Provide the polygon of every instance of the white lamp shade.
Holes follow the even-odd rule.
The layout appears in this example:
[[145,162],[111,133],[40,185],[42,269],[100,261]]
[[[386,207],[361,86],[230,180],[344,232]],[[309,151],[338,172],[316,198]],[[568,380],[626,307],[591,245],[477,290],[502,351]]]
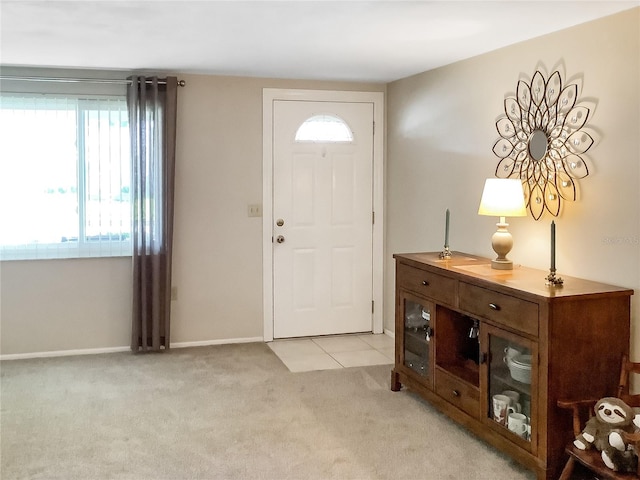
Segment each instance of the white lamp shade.
[[524,193],[520,179],[508,179],[490,178],[486,180],[478,212],[479,215],[484,215],[504,217],[526,216],[527,214],[524,198]]

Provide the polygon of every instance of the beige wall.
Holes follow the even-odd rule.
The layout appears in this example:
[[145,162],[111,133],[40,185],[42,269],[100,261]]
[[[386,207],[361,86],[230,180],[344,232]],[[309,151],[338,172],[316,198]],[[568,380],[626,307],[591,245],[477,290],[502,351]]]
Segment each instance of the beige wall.
[[172,325],[174,343],[216,339],[263,337],[262,281],[262,219],[247,216],[248,204],[262,204],[262,88],[303,88],[384,91],[384,85],[359,84],[331,84],[316,82],[273,81],[244,78],[232,78],[183,75],[188,87],[180,90],[178,128],[178,157],[174,271],[173,284],[178,287],[179,300],[174,303]]
[[121,347],[130,344],[131,278],[131,258],[101,258],[95,259],[12,261],[0,262],[0,277],[1,351],[2,355],[65,350],[94,349]]
[[[498,137],[494,123],[503,113],[503,100],[506,94],[513,95],[519,79],[531,76],[539,64],[550,70],[559,68],[564,79],[582,85],[580,96],[593,111],[586,128],[597,141],[588,154],[590,175],[580,182],[579,201],[566,204],[557,220],[557,265],[560,275],[571,275],[633,288],[637,292],[632,304],[632,344],[640,345],[640,198],[640,93],[640,8],[515,45],[389,84],[387,96],[387,163],[386,328],[393,329],[393,262],[391,256],[395,252],[442,250],[445,210],[451,209],[451,244],[453,249],[486,256],[493,256],[490,241],[497,219],[476,215],[485,177],[493,177],[498,160],[491,150]],[[510,257],[517,263],[543,269],[549,269],[550,215],[536,222],[530,217],[508,219],[515,244]],[[640,348],[635,347],[635,356],[640,355]],[[576,328],[581,328],[577,317]]]
[[[440,250],[443,244],[445,208],[451,208],[451,242],[454,249],[491,256],[490,237],[495,229],[495,220],[475,214],[485,178],[493,176],[497,160],[490,149],[497,138],[494,122],[500,116],[504,94],[513,92],[522,75],[531,75],[540,61],[550,70],[559,63],[564,77],[582,83],[581,98],[591,102],[593,116],[588,125],[598,142],[588,154],[592,174],[581,182],[580,201],[566,206],[558,220],[558,273],[584,277],[630,287],[640,293],[640,191],[639,106],[640,8],[388,84],[386,214],[385,328],[393,331],[393,252]],[[178,299],[173,305],[173,342],[198,342],[262,336],[261,219],[247,217],[247,205],[262,202],[262,87],[384,91],[386,86],[187,75],[180,75],[188,85],[179,91],[179,109],[174,274],[174,285],[178,287]],[[129,342],[130,260],[112,259],[0,262],[0,351],[4,354],[128,346]],[[516,244],[510,257],[520,264],[547,269],[550,216],[537,222],[529,218],[509,219]],[[633,299],[633,339],[640,345],[640,301]]]
[[[172,342],[206,342],[229,339],[263,338],[262,302],[262,218],[247,217],[247,205],[262,203],[262,88],[287,88],[384,91],[385,85],[262,79],[179,74],[179,78],[187,81],[187,87],[179,89],[173,284],[178,288],[178,300],[172,303]],[[131,296],[129,290],[131,267],[129,258],[108,259],[0,262],[1,351],[2,355],[65,350],[115,348],[129,345]]]

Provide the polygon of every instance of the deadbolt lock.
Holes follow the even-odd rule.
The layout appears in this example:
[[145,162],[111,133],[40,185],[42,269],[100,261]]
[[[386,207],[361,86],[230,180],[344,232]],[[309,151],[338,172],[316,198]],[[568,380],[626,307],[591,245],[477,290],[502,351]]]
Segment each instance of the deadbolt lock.
[[284,225],[284,221],[283,219],[279,219],[276,221],[276,225],[281,227],[282,226]]

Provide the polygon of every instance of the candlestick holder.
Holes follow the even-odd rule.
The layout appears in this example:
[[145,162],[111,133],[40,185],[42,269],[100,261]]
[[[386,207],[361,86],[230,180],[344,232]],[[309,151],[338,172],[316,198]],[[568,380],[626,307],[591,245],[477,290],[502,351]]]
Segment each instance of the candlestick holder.
[[442,259],[450,259],[452,256],[449,246],[445,246],[443,251],[439,254],[439,258]]
[[550,274],[544,279],[546,280],[545,284],[548,286],[556,287],[560,287],[563,285],[564,281],[561,277],[557,277],[556,274],[556,269],[554,268],[550,268]]

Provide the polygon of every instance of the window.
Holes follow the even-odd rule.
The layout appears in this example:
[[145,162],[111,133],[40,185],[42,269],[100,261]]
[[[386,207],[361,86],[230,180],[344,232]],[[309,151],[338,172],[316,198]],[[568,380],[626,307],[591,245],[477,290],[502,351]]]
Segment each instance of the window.
[[107,97],[3,93],[0,98],[0,256],[2,260],[19,259],[118,256],[131,254],[130,162],[128,118],[125,96]]
[[349,143],[353,141],[353,135],[351,130],[345,122],[341,118],[331,115],[316,115],[309,118],[298,128],[295,138],[295,142],[321,142],[344,143]]

